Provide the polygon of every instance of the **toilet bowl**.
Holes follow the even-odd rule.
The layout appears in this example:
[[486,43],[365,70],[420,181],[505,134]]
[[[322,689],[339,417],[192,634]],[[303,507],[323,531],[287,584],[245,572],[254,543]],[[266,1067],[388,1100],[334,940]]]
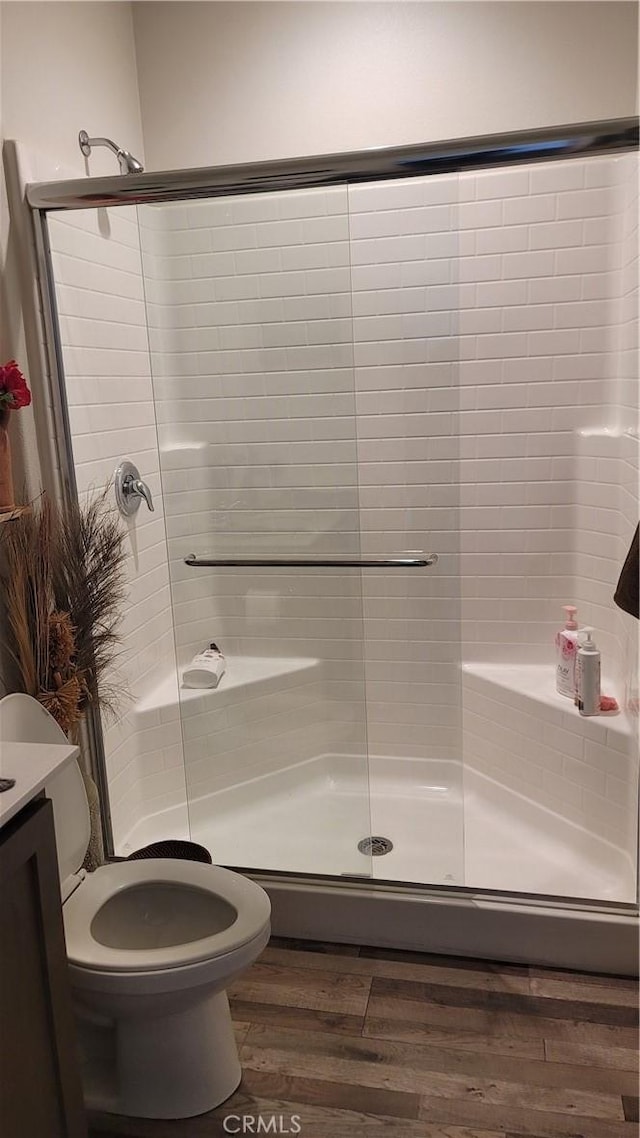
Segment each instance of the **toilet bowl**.
[[241,1072],[225,988],[256,959],[269,939],[270,900],[261,888],[239,874],[201,863],[154,859],[106,865],[87,876],[62,906],[72,989],[85,1065],[85,1099],[93,1108],[150,1118],[185,1118],[208,1111],[228,1098],[240,1083]]
[[[53,804],[66,944],[79,1037],[85,1099],[90,1108],[148,1118],[185,1118],[206,1112],[230,1097],[240,1082],[241,1072],[225,987],[254,962],[270,936],[270,903],[265,890],[240,874],[206,864],[162,858],[111,863],[88,875],[81,867],[90,837],[89,811],[82,776],[75,760],[55,775],[44,789]],[[30,738],[38,743],[67,741],[43,707],[27,696],[13,695],[3,701],[3,738],[11,738],[11,723],[30,717]]]

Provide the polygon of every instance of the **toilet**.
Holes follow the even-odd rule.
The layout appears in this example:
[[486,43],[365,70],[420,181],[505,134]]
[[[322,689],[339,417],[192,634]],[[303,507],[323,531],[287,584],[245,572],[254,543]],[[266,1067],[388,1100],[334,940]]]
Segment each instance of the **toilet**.
[[[270,901],[263,888],[239,874],[203,863],[165,859],[148,859],[110,863],[89,874],[81,868],[90,837],[89,810],[82,776],[75,760],[50,779],[45,790],[53,805],[67,953],[80,1045],[86,1106],[109,1112],[148,1118],[177,1119],[202,1114],[226,1100],[240,1084],[241,1071],[225,987],[256,960],[270,936]],[[10,695],[2,701],[1,739],[39,743],[68,742],[58,726],[41,705],[25,695]]]

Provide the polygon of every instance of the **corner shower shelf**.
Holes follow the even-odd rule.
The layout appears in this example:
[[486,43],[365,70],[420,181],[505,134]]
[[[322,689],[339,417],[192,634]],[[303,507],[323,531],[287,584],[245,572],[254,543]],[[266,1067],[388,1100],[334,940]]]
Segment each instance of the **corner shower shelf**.
[[[506,694],[509,703],[531,713],[531,704],[538,705],[538,714],[551,725],[573,731],[579,730],[583,736],[601,744],[613,746],[616,750],[623,750],[628,746],[634,731],[634,725],[629,714],[622,709],[624,700],[618,698],[621,708],[620,713],[582,717],[572,702],[555,690],[553,665],[530,664],[518,665],[491,663],[469,662],[462,665],[463,681],[466,676],[468,684],[488,696],[492,688],[497,689],[492,697],[497,698],[500,691]],[[605,679],[601,688],[608,694],[616,694],[614,686]]]
[[196,689],[179,686],[175,672],[167,676],[148,693],[136,702],[134,715],[145,717],[159,712],[163,721],[176,717],[181,709],[194,713],[244,700],[249,686],[264,685],[266,690],[316,678],[321,667],[321,660],[309,657],[260,657],[228,656],[226,660],[226,670],[216,689]]

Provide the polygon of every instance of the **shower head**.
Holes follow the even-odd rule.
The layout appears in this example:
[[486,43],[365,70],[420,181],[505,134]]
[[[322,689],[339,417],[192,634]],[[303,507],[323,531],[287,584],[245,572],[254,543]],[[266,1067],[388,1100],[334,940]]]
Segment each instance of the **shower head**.
[[117,156],[121,173],[139,173],[144,172],[144,166],[126,150],[118,149]]
[[111,150],[117,156],[121,174],[141,173],[145,170],[142,164],[126,150],[122,149],[110,139],[103,137],[90,138],[85,130],[81,130],[78,137],[79,146],[84,156],[89,157],[93,146],[103,146]]

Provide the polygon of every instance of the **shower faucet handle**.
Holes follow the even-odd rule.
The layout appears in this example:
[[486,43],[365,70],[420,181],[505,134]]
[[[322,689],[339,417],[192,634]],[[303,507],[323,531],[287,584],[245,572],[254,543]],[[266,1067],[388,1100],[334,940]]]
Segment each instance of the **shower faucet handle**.
[[149,488],[145,482],[139,479],[132,479],[128,486],[128,493],[132,495],[136,495],[144,500],[149,510],[153,513],[154,507],[151,493]]
[[139,509],[141,500],[144,500],[149,510],[154,511],[152,495],[148,486],[140,477],[139,471],[130,460],[124,460],[117,468],[114,476],[115,496],[119,511],[124,517],[132,517]]

